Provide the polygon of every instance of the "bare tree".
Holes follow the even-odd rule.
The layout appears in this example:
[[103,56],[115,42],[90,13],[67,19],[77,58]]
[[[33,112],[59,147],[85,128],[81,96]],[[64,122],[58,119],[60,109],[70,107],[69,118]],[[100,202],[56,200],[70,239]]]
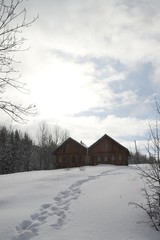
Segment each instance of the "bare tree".
[[63,143],[65,140],[69,138],[70,134],[68,130],[64,129],[57,125],[55,125],[53,129],[53,140],[54,142],[57,146]]
[[24,37],[21,36],[24,29],[32,25],[32,24],[36,19],[37,17],[30,21],[26,20],[27,9],[23,8],[23,4],[24,0],[1,0],[0,3],[0,109],[10,116],[14,121],[20,122],[24,122],[27,115],[35,113],[35,105],[30,105],[26,107],[20,104],[15,104],[11,101],[6,98],[4,93],[8,90],[9,87],[13,88],[22,92],[24,92],[25,88],[25,84],[19,81],[20,76],[18,72],[16,71],[15,66],[18,62],[15,56],[16,53],[27,49],[22,48],[25,40]]
[[[39,153],[39,169],[52,169],[56,166],[54,166],[55,162],[55,159],[53,155],[53,150],[59,145],[63,142],[69,137],[69,133],[68,131],[61,128],[60,126],[56,125],[53,129],[53,130],[49,128],[48,124],[44,121],[42,121],[39,126],[38,131],[37,137],[38,141]],[[51,133],[52,131],[52,135]]]
[[[144,184],[143,191],[146,201],[145,203],[131,203],[136,206],[141,208],[146,211],[153,225],[158,232],[160,229],[160,123],[157,118],[154,125],[150,125],[149,128],[149,132],[150,134],[148,142],[146,149],[148,153],[149,157],[149,164],[145,165],[137,165],[139,172]],[[156,101],[157,111],[160,115],[159,108]]]
[[43,122],[39,125],[38,136],[38,144],[40,148],[39,149],[39,156],[40,154],[39,158],[40,164],[39,168],[42,169],[44,169],[44,163],[46,156],[46,150],[49,136],[48,127],[46,123],[44,122]]
[[47,144],[48,138],[49,133],[47,124],[45,123],[47,122],[41,122],[39,126],[38,135],[37,133],[38,137],[38,145],[42,147],[43,147]]
[[51,134],[48,126],[46,122],[45,123],[44,121],[40,123],[38,131],[38,137],[39,155],[39,161],[40,165],[39,168],[42,169],[46,170],[47,169],[53,169],[54,167],[54,160],[55,160],[53,155],[53,151],[56,147],[57,146],[54,141],[53,138],[52,134]]

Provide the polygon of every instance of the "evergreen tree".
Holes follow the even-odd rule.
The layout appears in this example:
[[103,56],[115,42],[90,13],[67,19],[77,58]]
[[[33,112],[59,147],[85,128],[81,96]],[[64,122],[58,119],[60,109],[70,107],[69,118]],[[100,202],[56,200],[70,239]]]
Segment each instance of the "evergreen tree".
[[7,129],[4,127],[3,126],[0,130],[0,172],[1,174],[5,174],[8,173],[7,155],[6,153],[7,141]]
[[25,133],[23,138],[22,141],[22,157],[23,167],[23,171],[28,171],[32,169],[31,166],[31,162],[30,164],[31,160],[32,146],[32,140],[30,139],[28,134],[26,133]]

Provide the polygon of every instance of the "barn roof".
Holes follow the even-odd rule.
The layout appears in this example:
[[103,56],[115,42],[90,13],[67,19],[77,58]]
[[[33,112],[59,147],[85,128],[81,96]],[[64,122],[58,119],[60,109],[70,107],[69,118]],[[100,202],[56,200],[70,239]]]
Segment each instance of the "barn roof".
[[66,140],[52,152],[55,154],[60,148],[63,148],[66,144],[70,142],[74,142],[79,145],[83,148],[86,149],[86,147],[77,141],[70,137]]
[[94,143],[88,148],[89,150],[93,148],[99,143],[105,139],[108,139],[114,142],[126,151],[130,152],[129,151],[126,147],[125,147],[112,138],[106,134],[104,135]]

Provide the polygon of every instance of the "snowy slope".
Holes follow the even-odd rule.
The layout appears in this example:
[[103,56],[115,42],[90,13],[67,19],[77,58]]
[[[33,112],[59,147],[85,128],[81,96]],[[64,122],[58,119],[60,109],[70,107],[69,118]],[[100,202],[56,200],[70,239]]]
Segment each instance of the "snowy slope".
[[140,179],[134,166],[122,167],[107,165],[101,165],[93,167],[86,167],[83,172],[78,169],[46,171],[41,171],[15,174],[0,176],[0,240],[69,240],[73,239],[76,240],[127,240],[131,239],[138,240],[160,240],[160,233],[151,228],[146,215],[141,209],[137,209],[127,204],[131,201],[140,202],[144,201],[141,190],[142,184]]

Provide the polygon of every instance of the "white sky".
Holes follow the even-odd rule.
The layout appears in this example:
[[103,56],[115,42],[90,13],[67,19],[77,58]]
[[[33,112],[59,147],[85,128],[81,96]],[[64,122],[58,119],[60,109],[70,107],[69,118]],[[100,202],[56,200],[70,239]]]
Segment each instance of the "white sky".
[[[149,122],[154,121],[156,115],[154,107],[154,97],[159,97],[160,89],[160,80],[159,76],[160,70],[160,0],[98,0],[51,0],[30,0],[25,3],[28,13],[29,18],[36,16],[39,12],[39,19],[35,22],[31,28],[27,29],[24,33],[28,40],[27,44],[31,46],[30,50],[19,56],[22,62],[19,68],[22,75],[22,80],[27,83],[31,93],[27,96],[16,94],[12,100],[27,103],[31,102],[37,105],[38,115],[30,120],[28,124],[21,127],[33,134],[37,129],[38,123],[45,120],[51,128],[56,124],[68,129],[72,137],[89,145],[106,133],[130,149],[132,147],[134,138],[138,141],[140,147],[144,147],[144,140],[146,140]],[[1,123],[8,121],[9,124],[9,119],[4,116],[1,119]]]

